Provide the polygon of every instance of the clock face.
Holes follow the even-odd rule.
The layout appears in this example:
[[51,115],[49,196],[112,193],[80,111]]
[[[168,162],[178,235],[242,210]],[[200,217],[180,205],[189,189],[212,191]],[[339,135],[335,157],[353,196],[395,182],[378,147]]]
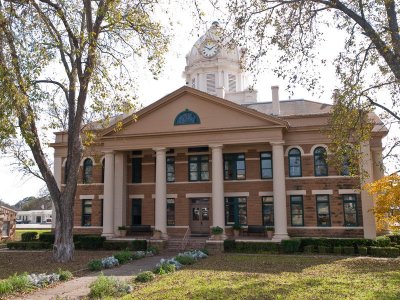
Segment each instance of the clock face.
[[202,55],[207,58],[210,58],[214,56],[218,53],[219,47],[218,49],[218,45],[216,42],[212,41],[209,40],[202,44],[201,48],[200,50]]

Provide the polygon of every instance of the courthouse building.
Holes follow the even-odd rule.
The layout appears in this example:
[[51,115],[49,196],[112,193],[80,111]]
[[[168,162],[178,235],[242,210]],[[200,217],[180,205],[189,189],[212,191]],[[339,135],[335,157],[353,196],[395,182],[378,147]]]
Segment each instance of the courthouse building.
[[[246,75],[240,67],[240,49],[227,50],[218,43],[217,24],[213,26],[197,41],[187,56],[185,71],[186,85],[174,91],[136,113],[136,120],[129,116],[122,121],[122,129],[116,131],[114,125],[100,131],[95,145],[86,151],[82,159],[74,210],[74,231],[89,233],[100,233],[107,237],[118,236],[118,226],[149,225],[162,232],[163,237],[182,236],[189,230],[193,234],[210,234],[210,227],[221,226],[229,236],[233,224],[274,226],[274,240],[297,236],[359,237],[375,238],[376,234],[375,220],[370,210],[374,205],[370,196],[360,189],[360,179],[349,176],[347,165],[339,173],[327,164],[329,139],[324,134],[332,105],[306,100],[280,100],[278,86],[271,87],[272,101],[257,101],[257,92],[249,89],[246,80]],[[374,116],[376,123],[370,142],[363,144],[363,167],[370,175],[368,180],[375,180],[383,176],[380,165],[382,149],[381,141],[387,132],[378,117]],[[62,187],[67,149],[67,132],[58,132],[53,146],[55,150],[54,167],[58,182]]]

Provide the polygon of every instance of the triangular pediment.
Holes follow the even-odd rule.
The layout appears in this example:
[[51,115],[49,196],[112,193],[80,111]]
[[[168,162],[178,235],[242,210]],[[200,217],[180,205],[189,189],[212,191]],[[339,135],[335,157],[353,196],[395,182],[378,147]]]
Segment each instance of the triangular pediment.
[[115,131],[115,125],[108,128],[102,132],[102,136],[125,136],[184,132],[191,131],[195,132],[199,131],[226,130],[245,128],[269,127],[274,128],[279,127],[283,128],[287,127],[286,121],[259,112],[197,90],[184,86],[143,109],[137,113],[135,119],[131,116],[123,120],[121,129]]

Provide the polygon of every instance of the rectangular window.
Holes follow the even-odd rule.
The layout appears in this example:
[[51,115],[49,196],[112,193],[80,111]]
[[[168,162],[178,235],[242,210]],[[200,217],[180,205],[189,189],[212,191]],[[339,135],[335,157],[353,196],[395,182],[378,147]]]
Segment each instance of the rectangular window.
[[208,181],[209,179],[209,159],[208,155],[195,155],[193,156],[189,156],[189,181]]
[[166,160],[166,166],[167,178],[167,182],[174,182],[175,180],[175,157],[167,157]]
[[91,226],[92,224],[92,200],[88,199],[89,200],[82,200],[82,226]]
[[243,154],[224,154],[224,179],[227,180],[245,180],[246,176],[245,161],[245,155]]
[[316,198],[317,218],[317,225],[320,226],[331,226],[330,216],[329,195],[317,195]]
[[304,226],[304,218],[303,201],[303,197],[300,195],[292,195],[294,196],[290,196],[291,212],[291,225],[294,226]]
[[270,152],[264,152],[260,153],[260,158],[261,178],[263,179],[269,179],[273,177],[272,164],[272,153]]
[[274,226],[274,210],[273,197],[271,196],[265,196],[263,197],[262,198],[262,205],[263,225],[265,226]]
[[228,197],[226,198],[225,199],[225,224],[228,225],[240,224],[241,225],[247,225],[247,198],[245,197]]
[[348,194],[350,195],[343,195],[344,215],[344,226],[356,226],[358,225],[357,212],[357,199],[356,195],[352,194]]
[[142,158],[140,157],[135,157],[133,158],[132,159],[132,183],[141,183],[142,181]]
[[131,224],[134,225],[141,225],[142,223],[142,218],[141,220],[142,214],[142,199],[132,199],[132,203],[131,218]]
[[172,198],[168,198],[167,201],[167,226],[174,226],[175,224],[175,200]]

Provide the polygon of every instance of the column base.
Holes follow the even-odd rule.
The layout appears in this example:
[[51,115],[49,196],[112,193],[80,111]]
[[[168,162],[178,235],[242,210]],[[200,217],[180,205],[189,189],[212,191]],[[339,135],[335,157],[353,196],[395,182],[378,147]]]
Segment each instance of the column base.
[[273,238],[272,236],[272,241],[277,242],[281,242],[279,241],[290,239],[289,235],[287,234],[274,234]]
[[211,235],[210,240],[223,240],[227,239],[227,236],[224,234],[220,234],[218,235]]
[[105,239],[109,238],[111,238],[115,237],[115,234],[114,233],[103,233],[100,235],[107,238]]

